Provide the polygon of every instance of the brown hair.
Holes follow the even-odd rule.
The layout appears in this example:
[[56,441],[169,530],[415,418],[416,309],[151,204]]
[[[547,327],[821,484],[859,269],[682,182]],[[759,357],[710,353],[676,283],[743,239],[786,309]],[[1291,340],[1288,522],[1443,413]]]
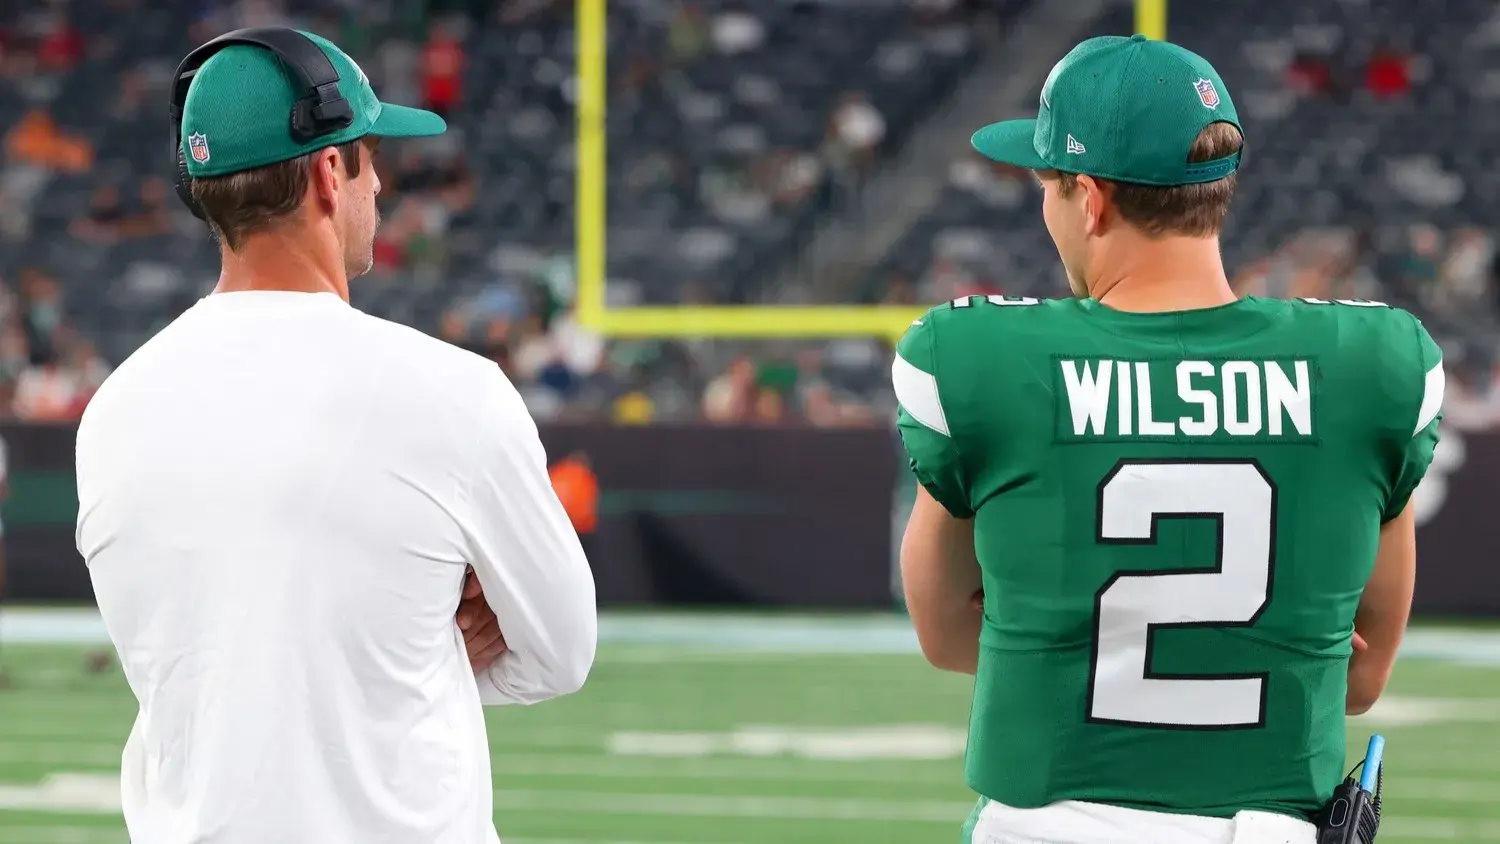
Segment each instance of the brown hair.
[[[1226,218],[1236,185],[1236,174],[1215,181],[1172,187],[1150,186],[1099,179],[1113,187],[1112,200],[1123,219],[1149,237],[1169,235],[1205,237],[1219,232]],[[1232,123],[1218,122],[1205,127],[1197,137],[1188,155],[1188,163],[1202,163],[1232,155],[1243,147],[1243,135]],[[1078,185],[1075,174],[1058,172],[1060,194],[1066,199]]]
[[[265,230],[294,213],[301,205],[309,184],[313,162],[319,151],[296,158],[221,176],[191,179],[191,196],[204,212],[213,233],[232,251],[237,251],[249,235]],[[361,171],[359,139],[336,145],[348,177],[355,178]]]

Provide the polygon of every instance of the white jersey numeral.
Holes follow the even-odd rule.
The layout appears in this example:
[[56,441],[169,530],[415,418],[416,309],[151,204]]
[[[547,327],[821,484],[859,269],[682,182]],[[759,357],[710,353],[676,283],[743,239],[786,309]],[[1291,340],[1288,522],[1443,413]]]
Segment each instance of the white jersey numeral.
[[1003,306],[1032,306],[1040,304],[1041,300],[1034,297],[1012,297],[995,294],[981,297],[973,296],[958,297],[950,302],[950,307],[959,309],[972,307],[976,299],[980,299],[990,305]]
[[1301,301],[1309,304],[1322,305],[1336,304],[1341,305],[1359,307],[1386,308],[1390,306],[1383,302],[1373,300],[1353,299],[1341,299],[1329,300],[1311,297],[1301,297]]
[[1099,487],[1098,541],[1109,544],[1155,544],[1158,521],[1169,518],[1217,519],[1218,526],[1217,560],[1205,560],[1202,569],[1118,573],[1097,593],[1094,648],[1088,699],[1088,719],[1093,722],[1186,729],[1252,728],[1265,725],[1266,675],[1157,676],[1152,669],[1153,638],[1159,630],[1175,626],[1230,627],[1252,625],[1268,605],[1274,557],[1275,486],[1255,461],[1195,462],[1121,461]]

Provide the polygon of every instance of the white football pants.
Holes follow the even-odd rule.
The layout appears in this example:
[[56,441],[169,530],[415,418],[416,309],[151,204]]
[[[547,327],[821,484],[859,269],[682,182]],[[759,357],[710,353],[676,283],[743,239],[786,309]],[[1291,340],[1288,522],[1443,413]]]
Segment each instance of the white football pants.
[[1254,811],[1242,812],[1229,819],[1144,811],[1084,802],[1066,801],[1035,809],[1017,809],[989,800],[974,819],[972,833],[963,844],[1316,844],[1316,828],[1310,823],[1290,816]]

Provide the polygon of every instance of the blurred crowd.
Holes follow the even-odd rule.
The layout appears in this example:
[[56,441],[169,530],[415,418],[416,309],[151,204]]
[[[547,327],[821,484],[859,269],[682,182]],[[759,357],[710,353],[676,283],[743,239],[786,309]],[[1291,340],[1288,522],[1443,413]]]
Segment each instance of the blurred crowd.
[[92,344],[66,320],[64,304],[56,280],[31,268],[20,273],[14,286],[0,282],[0,414],[29,422],[65,422],[77,419],[93,394],[110,371],[110,366],[97,354]]
[[[114,361],[213,287],[200,259],[181,252],[184,239],[202,240],[201,227],[181,210],[153,159],[155,131],[143,143],[141,127],[157,119],[177,49],[238,27],[288,23],[328,34],[360,60],[384,98],[450,115],[454,130],[442,138],[393,145],[379,164],[383,187],[374,272],[354,286],[356,307],[375,299],[397,303],[371,311],[410,321],[497,361],[521,387],[538,418],[604,416],[625,423],[700,417],[720,422],[863,424],[877,413],[858,387],[830,387],[818,364],[828,349],[691,343],[604,342],[573,319],[571,239],[524,242],[488,237],[476,207],[493,173],[475,170],[476,142],[495,127],[471,72],[476,24],[530,38],[570,16],[573,3],[556,0],[169,0],[22,0],[0,12],[0,105],[17,116],[4,131],[0,189],[0,240],[29,247],[22,260],[0,263],[7,304],[1,344],[8,354],[0,382],[0,412],[27,419],[73,419],[108,365],[82,335],[103,330]],[[747,154],[700,159],[670,146],[619,161],[623,190],[659,190],[747,231],[793,212],[830,207],[859,188],[893,135],[886,115],[864,90],[850,86],[830,105],[820,138],[798,148],[727,136],[721,140]],[[687,73],[727,57],[752,55],[781,35],[772,16],[751,4],[674,0],[663,5],[633,4],[632,15],[666,37],[660,55],[627,44],[622,72],[611,74],[612,113],[629,112],[636,101],[703,110],[713,105]],[[567,115],[565,54],[550,58],[551,44],[518,43],[532,78],[495,82],[544,92],[541,109],[523,102],[503,115],[507,143],[546,145],[556,136],[558,115]],[[571,174],[561,171],[524,210],[565,233],[571,222]],[[986,2],[910,0],[911,20],[932,32],[960,21],[967,27]],[[189,21],[187,33],[152,33],[155,46],[142,48],[89,17],[94,10],[124,20]],[[671,296],[687,303],[742,301],[749,293],[711,272],[712,285],[681,278]],[[674,245],[691,258],[723,258],[732,239],[723,231],[697,227]],[[105,87],[105,115],[68,114],[70,86]],[[106,256],[95,280],[48,257]],[[436,311],[406,293],[413,287],[453,296]],[[611,288],[625,300],[649,296],[625,277]],[[767,90],[737,92],[774,110],[775,85]],[[871,342],[853,356],[878,368],[881,351]],[[143,325],[134,316],[143,300],[161,304]],[[477,257],[481,266],[457,284],[461,261]],[[914,58],[892,55],[880,59],[909,73]],[[78,203],[61,203],[68,186],[84,188]],[[115,55],[128,56],[119,68],[101,73]]]
[[[878,340],[810,344],[619,340],[608,342],[579,324],[572,309],[572,262],[561,255],[533,269],[533,281],[518,293],[512,284],[496,284],[456,304],[445,313],[438,335],[497,362],[517,386],[538,419],[607,419],[618,424],[645,424],[665,420],[697,420],[717,424],[809,424],[823,428],[879,424],[890,408],[858,392],[831,384],[829,372],[868,368],[887,353]],[[624,373],[624,389],[606,390],[604,372]],[[722,369],[710,370],[703,365],[730,350],[730,356]],[[672,383],[662,384],[654,375],[665,369],[679,375]]]
[[[156,130],[176,50],[244,25],[297,24],[327,34],[359,58],[384,98],[454,116],[454,132],[432,141],[391,145],[379,165],[383,189],[375,271],[354,285],[355,306],[414,323],[499,363],[541,419],[609,419],[623,425],[692,418],[718,424],[849,426],[885,424],[892,407],[883,379],[890,349],[879,339],[819,343],[605,340],[577,322],[573,262],[570,233],[572,173],[559,167],[537,196],[516,197],[555,234],[528,242],[492,236],[495,165],[478,150],[499,126],[507,144],[554,156],[559,114],[569,113],[566,58],[530,42],[537,20],[566,20],[572,3],[553,0],[119,0],[16,0],[0,9],[0,108],[19,116],[4,130],[0,183],[0,248],[33,247],[55,184],[83,185],[82,195],[48,235],[59,256],[137,246],[150,255],[103,269],[95,287],[33,248],[21,262],[0,262],[0,415],[45,422],[74,419],[122,352],[105,340],[123,331],[99,302],[128,295],[162,303],[147,323],[130,327],[133,344],[211,290],[214,279],[174,252],[180,242],[203,242],[201,228],[179,206],[161,172],[120,151],[125,136],[88,134],[63,111],[74,72],[123,50],[122,37],[84,24],[95,11],[130,17],[186,13],[188,31],[157,39],[159,56],[130,64],[108,80],[108,125]],[[1450,348],[1451,421],[1472,428],[1500,427],[1500,292],[1495,234],[1488,228],[1403,222],[1394,228],[1370,224],[1311,227],[1231,261],[1235,286],[1244,295],[1376,298],[1418,310]],[[863,86],[839,79],[828,111],[812,111],[814,136],[802,145],[760,144],[727,121],[714,141],[750,154],[693,158],[669,139],[612,165],[612,193],[671,198],[675,209],[703,207],[725,230],[690,227],[672,236],[671,251],[705,260],[761,235],[755,226],[780,221],[793,241],[814,219],[793,215],[839,208],[883,164],[907,121],[890,112],[875,80]],[[883,267],[860,296],[867,302],[920,306],[974,293],[1067,294],[1032,207],[1035,189],[1026,173],[973,160],[955,161],[943,203],[972,228],[1024,211],[1032,229],[991,225],[987,234],[1031,241],[999,258],[994,243],[961,229],[915,227],[913,260]],[[726,107],[687,71],[743,59],[749,67],[786,34],[767,6],[711,0],[630,4],[662,39],[657,53],[628,51],[610,81],[612,115],[650,102],[683,113]],[[1272,83],[1307,101],[1400,101],[1433,72],[1421,51],[1386,42],[1352,53],[1336,40],[1304,26]],[[976,31],[997,21],[1008,0],[903,0],[925,44],[964,56]],[[545,106],[490,112],[514,104],[475,84],[476,25],[517,41],[528,77],[493,82],[540,92]],[[708,272],[673,280],[676,300],[689,304],[753,299],[735,283]],[[1384,175],[1413,202],[1446,203],[1452,178],[1390,167]],[[761,103],[773,117],[790,104],[774,99],[773,80],[748,74],[728,81],[736,105]],[[870,58],[875,77],[896,81],[920,66],[921,55],[886,47]],[[612,278],[611,296],[623,302],[650,300],[647,284]],[[616,213],[610,255],[630,252],[631,220]],[[478,269],[455,284],[460,265],[472,256]],[[656,232],[651,234],[645,253],[668,251]],[[412,290],[433,292],[437,306],[407,296]],[[1244,111],[1276,99],[1261,91]]]

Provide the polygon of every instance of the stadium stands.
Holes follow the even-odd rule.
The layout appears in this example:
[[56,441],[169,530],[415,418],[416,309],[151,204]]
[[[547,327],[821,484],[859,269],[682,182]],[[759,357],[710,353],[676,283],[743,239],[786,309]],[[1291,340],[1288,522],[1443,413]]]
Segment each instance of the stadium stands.
[[[482,17],[448,16],[406,21],[318,2],[228,4],[213,14],[185,1],[111,0],[88,9],[30,1],[7,9],[3,22],[10,82],[0,92],[0,122],[13,128],[4,181],[5,208],[15,243],[6,249],[0,272],[11,279],[23,268],[38,268],[61,280],[69,317],[117,361],[200,294],[215,272],[215,246],[162,193],[167,157],[161,99],[172,65],[192,45],[233,26],[290,20],[333,35],[356,52],[378,88],[392,98],[443,107],[455,130],[442,140],[400,147],[391,163],[376,276],[357,286],[357,306],[437,332],[442,314],[451,340],[482,343],[508,331],[489,324],[532,296],[537,279],[566,272],[572,240],[572,36],[567,3],[502,3]],[[613,293],[646,303],[753,300],[758,280],[795,251],[815,215],[827,212],[913,128],[975,57],[972,39],[924,37],[946,20],[895,2],[846,7],[804,3],[661,3],[642,1],[610,4],[610,271]],[[76,146],[76,162],[61,162],[57,147]],[[432,61],[451,56],[458,71],[437,70]]]
[[[1500,93],[1494,56],[1500,41],[1500,16],[1493,3],[1476,0],[1445,4],[1441,15],[1414,17],[1409,4],[1387,0],[1318,4],[1276,0],[1252,5],[1172,4],[1172,39],[1211,58],[1234,93],[1248,137],[1247,161],[1224,244],[1227,263],[1246,291],[1277,295],[1332,295],[1387,299],[1422,313],[1432,329],[1485,358],[1493,352],[1496,304],[1492,285],[1494,249],[1490,233],[1474,224],[1491,220],[1500,186],[1493,144],[1481,143],[1500,127],[1492,102]],[[1053,249],[1040,226],[1040,196],[1026,176],[969,156],[955,160],[942,200],[896,246],[867,280],[866,299],[940,301],[969,288],[1058,296],[1064,289]],[[1119,5],[1096,23],[1094,34],[1129,32],[1131,9]]]
[[[92,381],[205,291],[215,275],[216,247],[169,196],[163,94],[175,61],[194,45],[234,26],[287,21],[330,34],[350,48],[388,99],[442,108],[455,129],[441,140],[395,145],[386,161],[376,272],[354,286],[355,305],[422,328],[501,360],[542,415],[615,409],[627,420],[699,414],[705,389],[743,352],[755,357],[755,383],[803,416],[848,423],[877,418],[886,407],[878,345],[847,341],[812,352],[790,344],[603,343],[571,322],[573,209],[572,36],[569,2],[356,4],[317,0],[106,0],[66,3],[18,0],[0,10],[0,125],[7,127],[0,191],[0,276],[15,290],[0,313],[16,358],[7,391],[57,353],[73,361],[26,390],[45,395],[70,379],[81,386],[44,415],[73,414]],[[610,3],[609,268],[611,300],[647,304],[758,301],[777,272],[794,264],[820,220],[849,212],[863,182],[883,168],[991,48],[976,33],[975,5],[1002,22],[1025,10],[1028,1],[840,3],[622,0]],[[1247,292],[1381,297],[1422,310],[1432,328],[1482,360],[1493,352],[1493,241],[1484,223],[1500,191],[1493,146],[1500,20],[1489,1],[1455,0],[1439,15],[1418,19],[1398,0],[1353,0],[1325,5],[1271,0],[1248,7],[1174,3],[1172,38],[1213,58],[1235,92],[1251,141],[1225,255]],[[935,302],[966,291],[1061,292],[1056,257],[1039,222],[1039,195],[1026,179],[956,150],[942,198],[865,274],[864,301]],[[1111,4],[1093,26],[1095,33],[1130,31],[1129,5]],[[768,422],[786,415],[767,394],[759,414]],[[727,417],[756,416],[743,396]],[[974,126],[999,115],[973,113]]]

